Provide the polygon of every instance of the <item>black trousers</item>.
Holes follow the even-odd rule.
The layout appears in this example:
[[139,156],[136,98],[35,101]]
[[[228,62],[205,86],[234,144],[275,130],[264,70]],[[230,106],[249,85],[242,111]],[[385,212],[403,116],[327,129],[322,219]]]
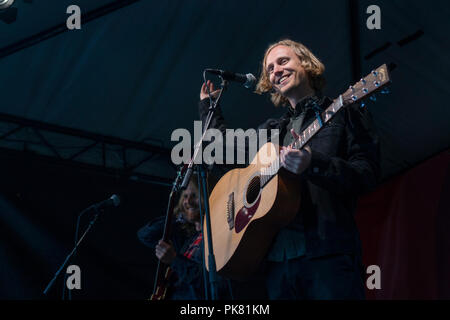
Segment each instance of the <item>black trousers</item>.
[[266,262],[263,270],[267,292],[269,299],[302,300],[358,300],[365,299],[365,292],[364,281],[365,275],[360,257],[346,254],[335,254],[315,258],[301,257],[288,260],[281,262]]

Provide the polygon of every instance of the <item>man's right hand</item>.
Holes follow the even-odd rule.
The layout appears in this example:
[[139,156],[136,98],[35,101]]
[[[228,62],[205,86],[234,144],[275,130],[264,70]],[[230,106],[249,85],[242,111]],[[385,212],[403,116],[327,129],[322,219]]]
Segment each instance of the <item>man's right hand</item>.
[[200,95],[200,100],[202,100],[206,98],[208,98],[208,94],[207,85],[211,93],[211,95],[214,99],[218,97],[220,90],[214,90],[214,85],[211,80],[207,80],[207,84],[203,83],[201,88]]

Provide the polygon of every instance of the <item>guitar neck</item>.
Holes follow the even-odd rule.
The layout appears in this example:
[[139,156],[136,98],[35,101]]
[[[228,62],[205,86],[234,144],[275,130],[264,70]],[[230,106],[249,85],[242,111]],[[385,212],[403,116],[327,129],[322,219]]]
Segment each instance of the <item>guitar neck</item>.
[[[320,119],[316,119],[300,134],[299,139],[295,141],[291,146],[296,149],[300,149],[304,147],[310,140],[314,135],[318,133],[323,126],[344,106],[342,96],[338,97],[340,98],[334,100],[332,104],[325,109],[321,114]],[[262,187],[269,182],[274,175],[277,174],[280,168],[280,160],[278,156],[269,166],[261,170],[261,179]]]
[[[166,214],[165,221],[162,238],[163,242],[169,242],[171,234],[172,228],[173,213],[175,206],[175,197],[180,191],[177,186],[181,185],[181,183],[184,177],[184,174],[187,168],[187,165],[184,165],[179,171],[176,179],[169,196],[169,200]],[[164,278],[167,271],[166,265],[158,259],[158,262],[156,272],[152,297],[158,299],[159,295],[158,296],[160,286]]]
[[332,104],[325,109],[320,115],[320,119],[316,118],[299,136],[299,139],[295,141],[292,146],[293,148],[300,149],[304,147],[311,139],[314,135],[318,133],[323,126],[332,119],[335,115],[344,105],[342,98],[342,96],[338,97],[340,98],[334,100]]

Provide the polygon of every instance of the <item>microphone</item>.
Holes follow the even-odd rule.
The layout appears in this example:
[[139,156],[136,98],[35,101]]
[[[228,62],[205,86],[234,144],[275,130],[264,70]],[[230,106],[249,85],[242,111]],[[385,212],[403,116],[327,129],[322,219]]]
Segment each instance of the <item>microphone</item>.
[[94,208],[98,210],[98,209],[102,209],[110,207],[115,207],[119,206],[120,202],[120,198],[118,195],[114,194],[109,198],[107,199],[95,204],[89,207],[93,209],[95,209]]
[[256,79],[254,75],[250,73],[244,74],[246,75],[242,74],[221,70],[217,69],[205,69],[205,71],[214,74],[221,76],[224,80],[232,81],[242,83],[247,89],[251,89],[255,84],[256,83]]

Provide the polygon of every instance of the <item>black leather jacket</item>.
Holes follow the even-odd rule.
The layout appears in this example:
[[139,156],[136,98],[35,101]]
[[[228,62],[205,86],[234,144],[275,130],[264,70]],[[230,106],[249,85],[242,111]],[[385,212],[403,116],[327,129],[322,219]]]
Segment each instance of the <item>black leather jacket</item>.
[[[284,248],[285,252],[271,252],[275,260],[294,258],[303,254],[310,257],[314,257],[337,253],[360,254],[361,247],[357,228],[354,217],[358,196],[373,189],[376,185],[380,176],[378,140],[373,130],[368,111],[356,105],[351,105],[340,110],[308,143],[312,150],[312,159],[309,168],[299,176],[303,183],[303,191],[301,207],[295,220],[279,233],[286,233],[290,235],[275,240],[275,244],[272,251]],[[289,108],[285,115],[278,119],[269,119],[258,128],[261,129],[280,129],[280,143],[282,143],[287,132],[286,128],[291,118],[297,116],[299,112],[306,111],[302,127],[303,131],[315,118],[315,113],[310,107],[312,101],[316,101],[323,110],[331,103],[331,99],[314,97],[302,100],[295,109]],[[211,122],[211,128],[217,128],[224,132],[226,128],[223,116],[219,108]],[[209,99],[205,99],[199,102],[200,119],[204,122],[208,111]],[[304,254],[301,249],[289,248],[295,245],[290,237],[302,238],[304,243]]]

